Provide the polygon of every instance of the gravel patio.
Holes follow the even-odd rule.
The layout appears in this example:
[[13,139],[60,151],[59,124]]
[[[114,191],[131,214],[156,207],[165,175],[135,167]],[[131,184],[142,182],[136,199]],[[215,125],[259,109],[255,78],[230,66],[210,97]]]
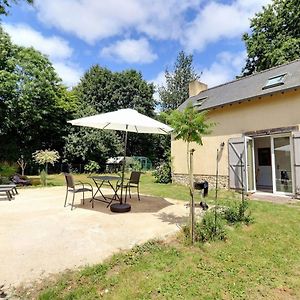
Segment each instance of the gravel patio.
[[20,189],[19,194],[11,201],[0,199],[0,210],[1,214],[0,223],[0,286],[4,285],[5,289],[41,279],[53,273],[57,273],[67,269],[72,269],[89,264],[98,263],[122,249],[128,249],[137,244],[143,243],[150,239],[163,239],[179,230],[179,225],[188,216],[188,209],[184,206],[184,202],[156,197],[142,196],[140,203],[134,196],[130,201],[132,208],[131,213],[119,214],[111,213],[104,203],[96,202],[95,208],[92,209],[88,200],[83,207],[80,203],[80,195],[76,195],[76,207],[72,212],[69,207],[63,207],[65,192],[65,187],[52,187],[50,188],[34,188]]

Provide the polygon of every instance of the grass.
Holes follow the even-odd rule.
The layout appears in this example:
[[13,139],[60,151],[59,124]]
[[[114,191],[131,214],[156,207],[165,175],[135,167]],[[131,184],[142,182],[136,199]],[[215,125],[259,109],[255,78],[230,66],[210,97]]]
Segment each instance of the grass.
[[[104,263],[84,268],[80,270],[67,272],[39,286],[35,286],[31,291],[19,291],[22,299],[35,297],[42,300],[55,299],[228,299],[300,299],[300,237],[299,206],[291,205],[277,205],[271,203],[250,201],[250,206],[255,222],[249,226],[241,226],[231,227],[228,231],[228,238],[226,242],[215,242],[193,246],[185,245],[179,237],[168,242],[151,241],[126,252],[115,255]],[[154,184],[152,178],[149,174],[142,177],[142,193],[188,200],[188,189],[182,186]],[[234,193],[222,192],[220,202],[225,205],[233,197],[238,197]],[[63,184],[63,180],[55,175],[52,180],[57,184]],[[214,198],[211,194],[209,202]]]

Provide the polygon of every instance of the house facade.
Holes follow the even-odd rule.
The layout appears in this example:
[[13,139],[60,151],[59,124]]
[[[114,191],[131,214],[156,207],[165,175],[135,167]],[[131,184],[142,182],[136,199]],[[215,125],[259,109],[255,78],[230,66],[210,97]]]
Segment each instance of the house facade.
[[[184,109],[189,103],[200,111],[208,111],[209,121],[215,124],[210,135],[203,137],[203,147],[192,143],[189,148],[194,148],[194,180],[206,180],[214,187],[216,176],[217,160],[219,171],[219,186],[224,188],[243,189],[249,192],[261,191],[282,194],[300,194],[300,83],[300,59],[296,61],[243,78],[209,89],[202,83],[193,82],[190,87],[190,97],[178,109]],[[172,140],[171,146],[173,182],[187,183],[187,146],[182,140]],[[220,153],[217,158],[217,148]]]

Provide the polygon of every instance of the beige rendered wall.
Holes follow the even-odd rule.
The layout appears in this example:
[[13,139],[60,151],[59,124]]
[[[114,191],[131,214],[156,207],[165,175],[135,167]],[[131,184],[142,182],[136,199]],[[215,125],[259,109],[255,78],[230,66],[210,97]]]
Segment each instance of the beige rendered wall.
[[[223,141],[225,144],[219,163],[219,175],[228,176],[228,139],[234,137],[240,137],[246,132],[250,131],[268,129],[289,126],[300,125],[300,92],[299,90],[277,95],[268,96],[250,101],[225,106],[222,108],[211,110],[208,114],[210,122],[216,123],[212,133],[208,136],[203,138],[203,147],[196,144],[191,144],[191,148],[195,148],[194,159],[194,174],[209,175],[214,175],[216,171],[216,150]],[[187,165],[186,144],[182,141],[175,141],[172,139],[171,145],[172,165],[174,174],[187,174]]]

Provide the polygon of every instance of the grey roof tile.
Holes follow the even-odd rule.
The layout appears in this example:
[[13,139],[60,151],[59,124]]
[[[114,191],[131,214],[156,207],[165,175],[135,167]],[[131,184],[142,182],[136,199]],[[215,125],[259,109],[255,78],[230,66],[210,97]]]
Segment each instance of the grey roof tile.
[[[201,92],[197,95],[189,98],[182,104],[179,106],[179,110],[184,109],[190,102],[201,111],[217,107],[236,102],[240,102],[258,97],[289,90],[300,86],[300,59],[299,59],[289,63],[279,66],[245,77],[205,90]],[[285,73],[284,84],[277,86],[263,89],[269,78],[281,75]]]

